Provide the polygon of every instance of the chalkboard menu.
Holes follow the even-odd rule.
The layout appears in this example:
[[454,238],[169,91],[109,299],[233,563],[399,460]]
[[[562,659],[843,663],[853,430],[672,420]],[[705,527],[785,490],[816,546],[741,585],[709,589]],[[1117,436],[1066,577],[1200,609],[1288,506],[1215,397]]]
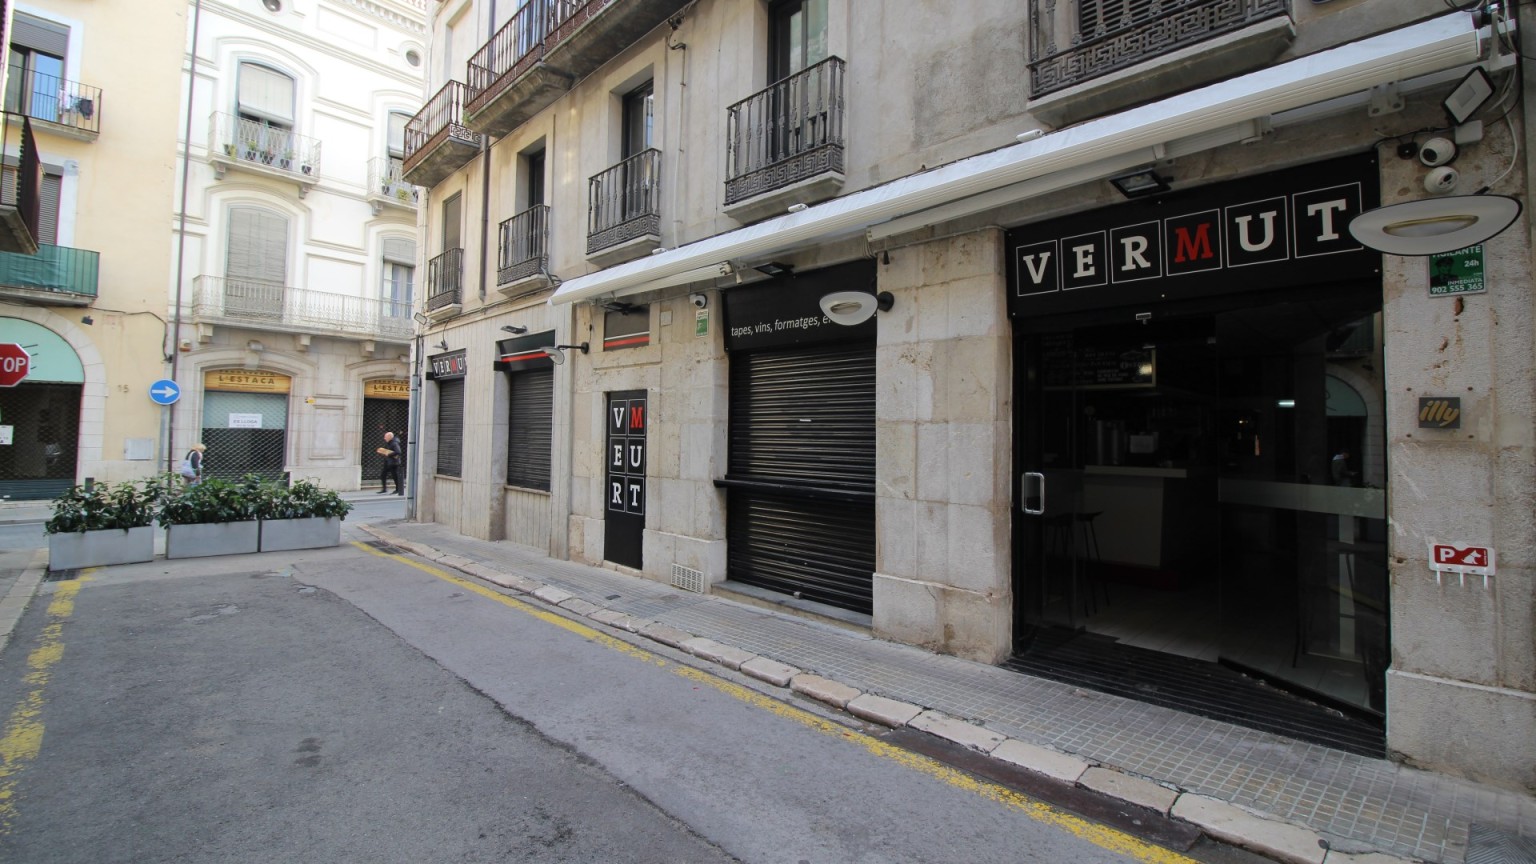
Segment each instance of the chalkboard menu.
[[1045,335],[1042,340],[1042,361],[1043,383],[1045,389],[1153,387],[1156,383],[1156,349],[1134,346],[1075,345],[1072,332]]

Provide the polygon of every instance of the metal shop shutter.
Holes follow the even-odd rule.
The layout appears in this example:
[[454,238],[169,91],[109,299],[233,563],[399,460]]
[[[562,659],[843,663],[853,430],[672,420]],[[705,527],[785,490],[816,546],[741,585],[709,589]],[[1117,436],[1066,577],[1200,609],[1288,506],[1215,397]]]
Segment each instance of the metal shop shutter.
[[872,612],[872,576],[875,564],[875,352],[872,342],[853,346],[828,346],[732,355],[728,471],[722,484],[729,489],[727,523],[729,579],[863,613]]
[[464,412],[464,378],[438,380],[439,395],[438,426],[437,474],[452,477],[462,477],[462,463]]
[[509,373],[509,397],[508,457],[506,483],[514,486],[549,491],[551,487],[551,447],[553,414],[554,370],[550,368]]
[[[288,395],[242,392],[204,391],[202,441],[207,447],[204,464],[205,476],[234,480],[252,472],[273,481],[282,477],[286,458],[286,429],[288,417]],[[176,456],[177,462],[186,455],[184,451]]]

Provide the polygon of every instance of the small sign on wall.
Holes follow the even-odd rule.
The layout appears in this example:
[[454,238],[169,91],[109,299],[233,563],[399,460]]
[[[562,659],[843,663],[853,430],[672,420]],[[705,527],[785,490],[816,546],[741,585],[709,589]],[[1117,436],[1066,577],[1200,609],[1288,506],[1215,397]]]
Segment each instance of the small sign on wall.
[[696,322],[695,335],[700,337],[707,336],[709,331],[709,311],[706,309],[696,309]]
[[258,429],[262,428],[262,415],[258,413],[230,413],[228,416],[228,423],[227,428],[236,429]]
[[1448,253],[1428,256],[1429,280],[1429,296],[1444,296],[1474,293],[1486,293],[1487,289],[1484,268],[1483,246],[1479,244]]
[[1420,397],[1419,402],[1419,428],[1443,429],[1461,429],[1461,401],[1459,397]]
[[1482,576],[1486,587],[1488,577],[1496,575],[1495,550],[1491,547],[1487,547],[1436,541],[1430,540],[1429,563],[1430,569],[1436,572],[1438,583],[1444,573],[1455,573],[1463,583],[1466,575]]
[[14,426],[10,425],[0,425],[0,446],[9,446],[13,444],[14,432]]

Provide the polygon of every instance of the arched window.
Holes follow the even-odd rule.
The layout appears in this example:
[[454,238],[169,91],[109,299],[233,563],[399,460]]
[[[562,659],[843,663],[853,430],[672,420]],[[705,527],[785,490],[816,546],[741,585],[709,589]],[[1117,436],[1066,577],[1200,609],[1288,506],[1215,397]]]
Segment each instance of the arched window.
[[230,207],[227,233],[224,295],[226,313],[241,317],[264,318],[281,318],[286,282],[288,219],[280,213],[251,206]]
[[381,297],[385,316],[395,318],[409,318],[412,313],[416,245],[414,239],[390,237],[384,239],[382,245],[382,265],[383,281]]

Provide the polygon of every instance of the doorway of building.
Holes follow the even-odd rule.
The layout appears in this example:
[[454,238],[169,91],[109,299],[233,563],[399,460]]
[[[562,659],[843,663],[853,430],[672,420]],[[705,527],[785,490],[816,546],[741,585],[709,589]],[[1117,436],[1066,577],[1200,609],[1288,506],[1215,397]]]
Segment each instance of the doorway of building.
[[[384,457],[376,452],[382,444],[384,432],[393,432],[404,448],[407,443],[407,429],[409,417],[409,401],[396,398],[365,398],[363,404],[363,430],[360,450],[361,470],[360,488],[367,488],[379,481],[383,474]],[[407,476],[402,458],[400,476]]]
[[1033,671],[1139,697],[1190,688],[1168,704],[1210,715],[1211,703],[1250,700],[1223,686],[1218,673],[1267,683],[1367,717],[1381,714],[1388,641],[1385,508],[1379,287],[1363,283],[1310,294],[1295,291],[1089,313],[1022,324],[1019,458],[1022,468],[1016,576],[1018,659]]

